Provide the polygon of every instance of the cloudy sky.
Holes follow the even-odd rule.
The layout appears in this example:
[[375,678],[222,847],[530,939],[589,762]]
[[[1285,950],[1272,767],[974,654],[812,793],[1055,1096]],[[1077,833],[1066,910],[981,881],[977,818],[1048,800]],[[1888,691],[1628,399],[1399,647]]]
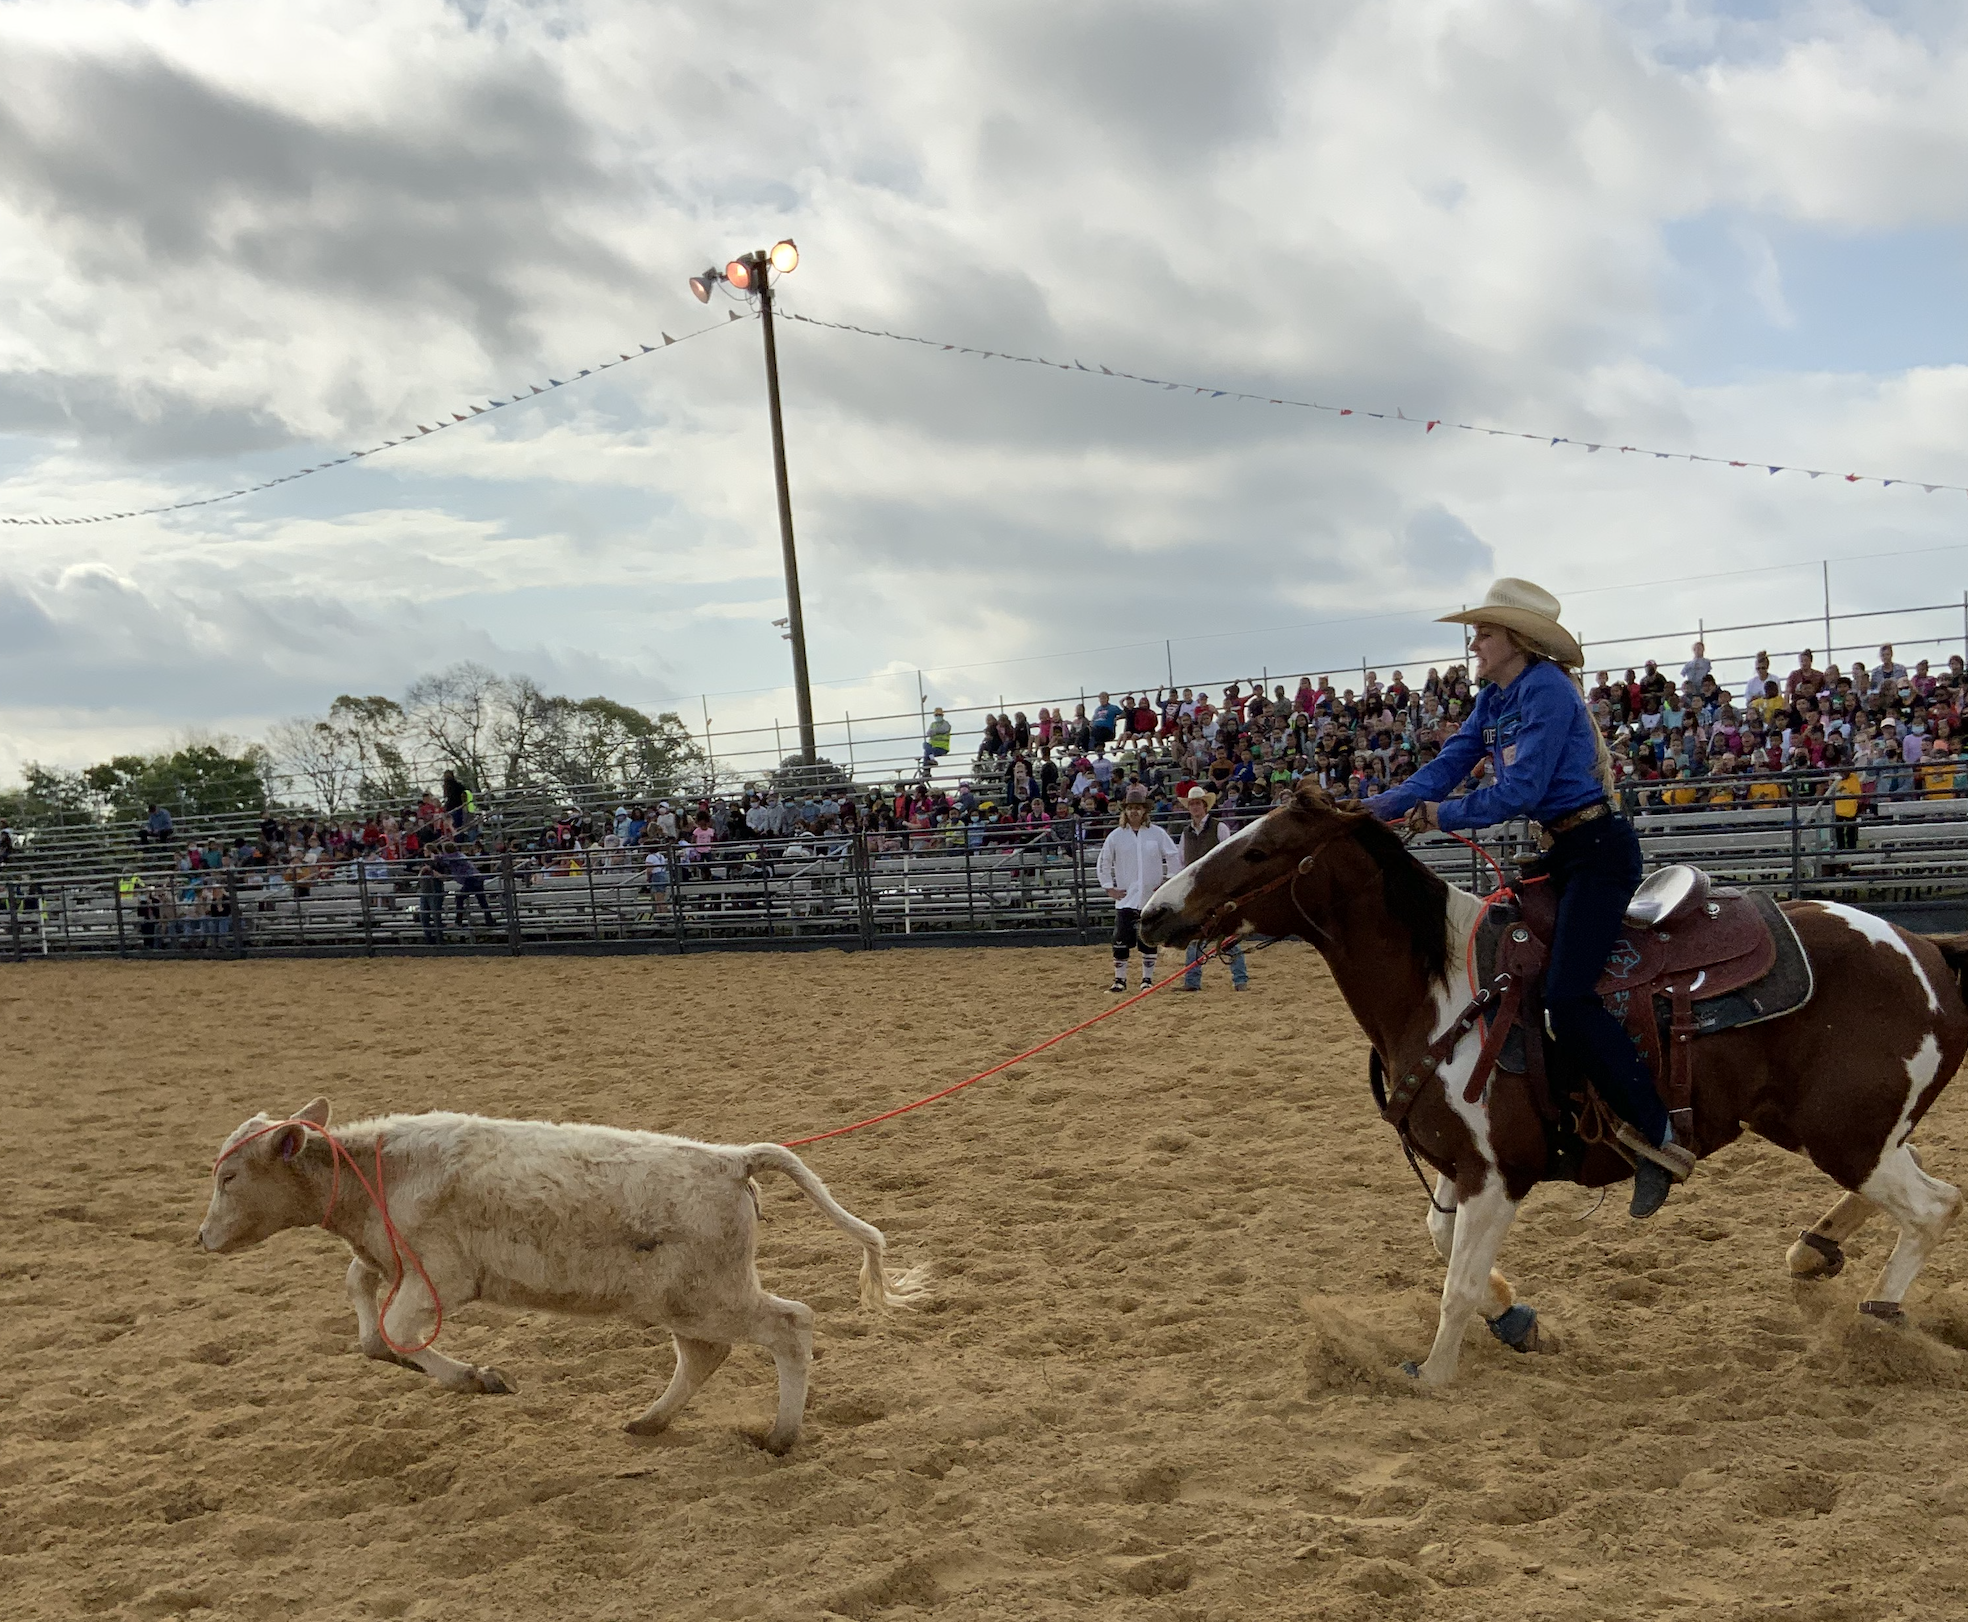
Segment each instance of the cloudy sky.
[[[1768,463],[1968,486],[1968,12],[1948,0],[1261,0],[660,5],[651,0],[17,1],[0,6],[0,517],[74,517],[170,503],[303,468],[631,351],[639,358],[426,439],[234,502],[94,525],[0,526],[0,781],[28,758],[71,764],[206,728],[241,735],[464,658],[730,728],[793,720],[757,326],[690,299],[689,273],[790,234],[803,252],[783,312],[1359,410],[1345,419],[781,323],[781,357],[816,706],[823,719],[916,710],[918,669],[932,702],[1034,704],[1096,686],[1422,662],[1457,645],[1428,620],[1508,572],[1545,582],[1607,659],[1682,652],[1683,629],[1819,615],[1824,558],[1839,611],[1959,602],[1968,573],[1968,494],[1762,471]],[[1837,641],[1955,639],[1960,610],[1845,624]],[[1367,418],[1396,411],[1606,443],[1601,452]],[[1715,636],[1720,654],[1823,643],[1807,626]],[[1619,452],[1622,443],[1747,459],[1739,470]]]

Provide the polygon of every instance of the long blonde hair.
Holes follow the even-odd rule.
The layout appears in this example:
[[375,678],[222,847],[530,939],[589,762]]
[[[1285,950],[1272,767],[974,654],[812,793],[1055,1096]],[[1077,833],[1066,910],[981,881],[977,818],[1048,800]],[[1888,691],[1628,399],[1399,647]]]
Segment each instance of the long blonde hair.
[[1514,629],[1504,627],[1504,632],[1513,648],[1527,659],[1527,664],[1549,661],[1565,672],[1577,692],[1594,740],[1595,751],[1593,771],[1609,801],[1617,798],[1614,774],[1609,750],[1596,718],[1592,716],[1583,688],[1582,666],[1574,667],[1561,661]]

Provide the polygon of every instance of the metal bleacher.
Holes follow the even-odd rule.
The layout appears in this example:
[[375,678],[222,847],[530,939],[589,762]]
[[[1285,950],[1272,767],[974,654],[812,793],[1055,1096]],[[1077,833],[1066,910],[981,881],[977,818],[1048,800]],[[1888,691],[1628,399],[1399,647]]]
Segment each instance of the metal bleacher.
[[[408,864],[343,864],[302,874],[300,883],[254,870],[190,875],[173,872],[176,850],[138,845],[131,825],[40,831],[5,869],[0,958],[213,953],[232,956],[457,952],[630,951],[1100,940],[1113,917],[1092,870],[1100,832],[1077,844],[1065,824],[1036,838],[1022,828],[992,828],[981,842],[944,830],[896,848],[844,837],[752,841],[712,847],[707,860],[668,867],[663,885],[649,883],[639,851],[500,855],[481,859],[485,904],[447,884],[435,914]],[[1884,797],[1860,819],[1855,849],[1837,849],[1831,807],[1812,780],[1786,782],[1786,800],[1762,805],[1630,806],[1648,867],[1690,860],[1725,882],[1766,889],[1779,897],[1846,900],[1919,928],[1968,927],[1968,800]],[[1434,836],[1410,848],[1451,882],[1485,893],[1495,880],[1477,854]],[[179,840],[251,837],[258,818],[179,820]],[[1535,850],[1525,825],[1486,830],[1482,842],[1507,866]]]

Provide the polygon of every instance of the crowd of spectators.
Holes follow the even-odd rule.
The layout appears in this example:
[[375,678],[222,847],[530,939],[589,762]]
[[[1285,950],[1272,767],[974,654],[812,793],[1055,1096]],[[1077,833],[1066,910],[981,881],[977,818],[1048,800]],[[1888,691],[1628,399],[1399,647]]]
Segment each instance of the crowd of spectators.
[[[1364,671],[1358,689],[1306,674],[1286,684],[1233,683],[1215,700],[1208,691],[1168,687],[1115,699],[1103,692],[1094,706],[987,717],[974,766],[1011,804],[1057,815],[1061,803],[1105,809],[1111,795],[1138,781],[1168,815],[1196,781],[1210,788],[1233,823],[1240,808],[1266,805],[1307,780],[1337,795],[1364,799],[1402,780],[1430,760],[1465,720],[1475,697],[1467,667],[1451,664],[1410,683],[1404,671]],[[1961,757],[1962,711],[1968,692],[1960,654],[1936,672],[1925,659],[1910,670],[1884,645],[1874,666],[1820,669],[1809,649],[1783,674],[1760,652],[1740,689],[1721,685],[1701,643],[1672,678],[1650,659],[1640,668],[1594,671],[1582,686],[1605,741],[1616,785],[1627,807],[1752,804],[1831,794],[1843,819],[1882,799],[1968,797],[1968,762]]]
[[[449,893],[461,926],[471,905],[488,927],[508,861],[516,884],[593,874],[661,893],[700,876],[721,877],[864,848],[873,855],[1010,844],[1057,853],[1104,837],[1123,794],[1137,783],[1171,823],[1192,786],[1202,784],[1229,828],[1309,781],[1338,796],[1363,799],[1412,774],[1460,727],[1475,698],[1468,669],[1450,664],[1410,682],[1404,670],[1363,672],[1358,688],[1313,675],[1206,690],[1168,687],[1073,706],[987,716],[970,765],[950,770],[948,725],[926,739],[924,769],[881,788],[821,786],[662,798],[589,811],[573,806],[521,826],[510,812],[487,816],[458,777],[400,808],[342,817],[266,812],[256,829],[225,838],[180,838],[168,811],[154,806],[135,836],[144,849],[123,889],[142,920],[179,933],[222,933],[235,907],[267,909],[318,884],[362,878],[384,908],[414,903],[429,934]],[[1852,843],[1862,812],[1893,798],[1968,798],[1961,734],[1968,687],[1962,656],[1906,667],[1886,645],[1873,665],[1820,668],[1808,649],[1784,672],[1759,653],[1748,677],[1724,686],[1699,643],[1674,676],[1657,665],[1589,672],[1582,685],[1627,809],[1779,803],[1796,796],[1831,799],[1842,845]]]

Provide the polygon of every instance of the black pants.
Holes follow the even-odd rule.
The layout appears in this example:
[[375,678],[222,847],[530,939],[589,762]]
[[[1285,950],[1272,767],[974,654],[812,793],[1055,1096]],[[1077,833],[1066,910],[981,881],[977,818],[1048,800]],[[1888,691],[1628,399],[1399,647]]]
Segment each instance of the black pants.
[[455,898],[455,914],[457,926],[462,927],[466,924],[467,898],[472,896],[476,899],[488,926],[494,925],[495,921],[487,897],[485,879],[481,878],[461,880]]
[[[1124,969],[1130,951],[1139,945],[1138,932],[1140,909],[1121,907],[1117,911],[1113,943],[1113,955],[1118,969]],[[1157,954],[1155,949],[1141,947],[1144,966],[1151,970]]]
[[1841,818],[1834,818],[1833,829],[1835,850],[1850,851],[1857,848],[1858,825],[1855,818]]
[[1565,1052],[1584,1068],[1605,1104],[1657,1146],[1662,1142],[1669,1121],[1646,1066],[1619,1020],[1602,1003],[1595,988],[1614,943],[1624,931],[1623,913],[1643,877],[1638,841],[1630,824],[1618,816],[1605,816],[1558,835],[1544,865],[1559,896],[1550,967],[1546,978],[1546,1002],[1553,1034]]

